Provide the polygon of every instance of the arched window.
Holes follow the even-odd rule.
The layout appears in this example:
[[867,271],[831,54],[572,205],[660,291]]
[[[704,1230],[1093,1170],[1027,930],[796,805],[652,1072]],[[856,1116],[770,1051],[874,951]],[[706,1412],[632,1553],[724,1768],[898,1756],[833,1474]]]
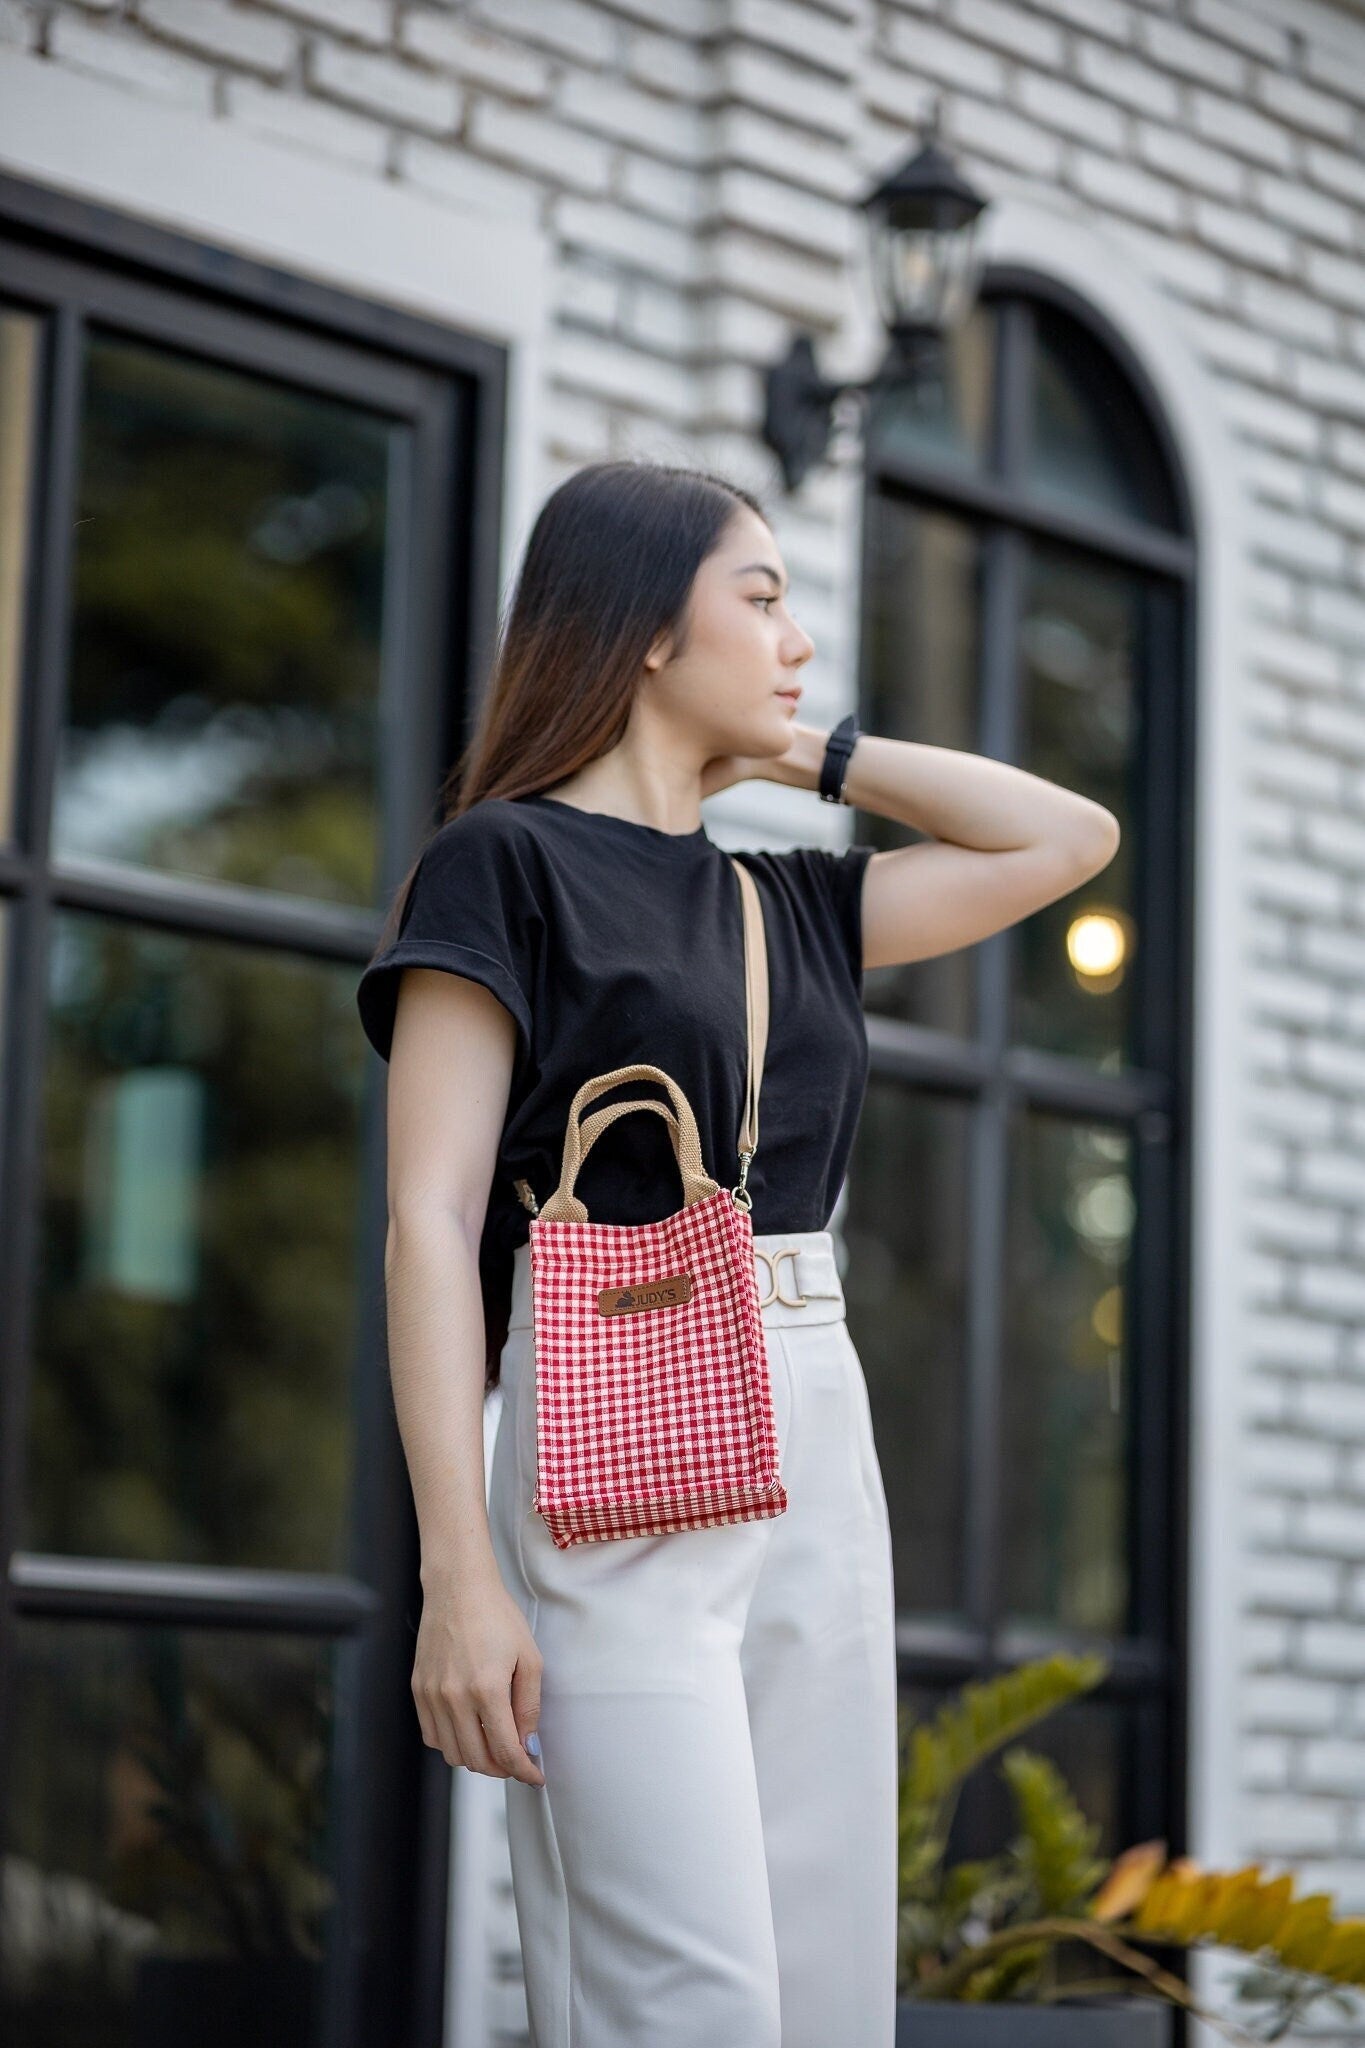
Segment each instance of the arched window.
[[[994,269],[936,384],[883,395],[868,416],[860,718],[871,731],[1004,759],[1102,801],[1123,827],[1116,858],[1088,884],[995,938],[928,962],[869,971],[864,989],[874,1065],[839,1222],[849,1246],[850,1321],[867,1373],[893,1525],[904,1696],[918,1718],[958,1685],[1057,1647],[1100,1648],[1113,1662],[1106,1685],[1029,1736],[1059,1760],[1110,1851],[1149,1834],[1182,1840],[1181,1717],[1182,1509],[1190,828],[1193,523],[1171,442],[1140,368],[1085,304],[1029,271]],[[959,1807],[953,1853],[999,1845],[998,1786],[986,1771]],[[884,846],[911,843],[917,833],[860,812],[854,835]]]

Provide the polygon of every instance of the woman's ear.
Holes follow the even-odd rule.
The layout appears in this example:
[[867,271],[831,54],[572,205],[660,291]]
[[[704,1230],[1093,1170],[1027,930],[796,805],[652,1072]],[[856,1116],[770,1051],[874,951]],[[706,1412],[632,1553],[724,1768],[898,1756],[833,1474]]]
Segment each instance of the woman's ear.
[[644,668],[655,671],[663,667],[672,657],[674,653],[671,634],[666,632],[659,636],[649,649],[644,659]]

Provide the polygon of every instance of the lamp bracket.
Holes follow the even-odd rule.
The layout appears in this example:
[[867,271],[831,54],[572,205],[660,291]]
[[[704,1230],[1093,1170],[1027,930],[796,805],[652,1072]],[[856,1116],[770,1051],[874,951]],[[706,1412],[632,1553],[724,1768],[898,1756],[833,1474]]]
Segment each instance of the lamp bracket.
[[866,399],[885,389],[914,381],[941,361],[943,338],[937,330],[920,328],[894,330],[885,357],[874,373],[866,379],[830,380],[821,375],[816,361],[813,338],[803,333],[793,338],[786,357],[766,370],[762,439],[778,456],[787,490],[795,490],[811,468],[824,459],[831,435],[834,406],[839,398],[853,393]]

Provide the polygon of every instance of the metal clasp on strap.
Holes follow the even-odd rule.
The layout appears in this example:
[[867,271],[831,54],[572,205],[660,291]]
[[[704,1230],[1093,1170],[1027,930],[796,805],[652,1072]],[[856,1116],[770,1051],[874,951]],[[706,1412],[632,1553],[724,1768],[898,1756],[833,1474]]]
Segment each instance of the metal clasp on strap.
[[[780,1291],[780,1280],[776,1268],[782,1259],[787,1258],[795,1262],[799,1255],[799,1247],[789,1246],[772,1253],[754,1245],[754,1257],[764,1260],[768,1267],[771,1291],[760,1300],[760,1309],[776,1302],[789,1306],[805,1306],[809,1297],[799,1291],[795,1299],[787,1297]],[[793,1277],[796,1281],[796,1268],[793,1264]]]
[[753,1205],[752,1198],[747,1186],[747,1176],[755,1148],[740,1149],[741,1169],[739,1182],[733,1186],[730,1191],[737,1207],[751,1213]]

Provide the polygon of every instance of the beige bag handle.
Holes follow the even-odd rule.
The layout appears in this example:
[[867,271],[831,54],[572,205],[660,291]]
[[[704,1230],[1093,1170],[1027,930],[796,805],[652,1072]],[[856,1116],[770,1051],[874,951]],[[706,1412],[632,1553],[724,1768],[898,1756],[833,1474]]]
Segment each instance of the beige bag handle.
[[[576,1091],[567,1122],[559,1186],[537,1214],[548,1220],[589,1221],[585,1204],[572,1192],[580,1169],[595,1139],[619,1116],[644,1108],[660,1113],[668,1123],[682,1180],[685,1207],[714,1195],[720,1185],[705,1172],[695,1115],[683,1090],[663,1069],[646,1063],[632,1063],[589,1079]],[[731,856],[741,890],[745,948],[747,1064],[745,1102],[739,1144],[742,1176],[731,1192],[739,1206],[751,1210],[752,1202],[745,1180],[758,1141],[758,1105],[769,1023],[768,966],[761,903],[751,873]],[[611,1104],[579,1124],[580,1112],[591,1100],[621,1082],[638,1078],[655,1080],[669,1091],[678,1115],[652,1097]],[[531,1191],[524,1181],[515,1183],[523,1203]]]
[[[633,1063],[585,1081],[575,1094],[567,1122],[560,1183],[538,1214],[542,1220],[589,1221],[586,1205],[572,1191],[585,1156],[600,1133],[619,1117],[644,1107],[665,1115],[681,1174],[685,1207],[715,1194],[719,1184],[705,1173],[696,1119],[683,1089],[661,1068],[645,1063]],[[579,1111],[596,1096],[624,1081],[637,1078],[655,1081],[669,1090],[677,1110],[676,1116],[652,1097],[610,1104],[580,1126]]]

